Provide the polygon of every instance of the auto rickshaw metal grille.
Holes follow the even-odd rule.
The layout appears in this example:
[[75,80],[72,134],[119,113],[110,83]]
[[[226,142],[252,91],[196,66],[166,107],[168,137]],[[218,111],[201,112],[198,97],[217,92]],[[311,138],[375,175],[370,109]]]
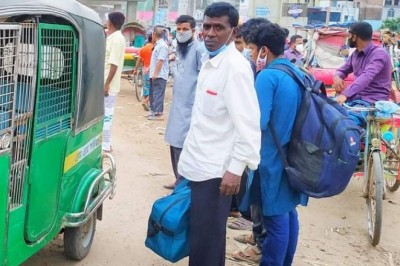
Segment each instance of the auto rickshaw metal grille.
[[75,87],[76,87],[76,54],[78,46],[78,40],[75,32],[73,28],[65,25],[43,24],[39,24],[39,62],[38,77],[40,77],[38,84],[36,114],[36,118],[37,128],[35,134],[35,139],[37,140],[51,136],[63,131],[71,128],[72,124],[72,112]]
[[20,27],[16,25],[0,25],[0,135],[8,131],[11,131],[13,126],[12,122],[13,108],[14,102],[13,100],[15,88],[15,76],[17,52],[18,41],[19,37]]
[[37,24],[31,23],[25,23],[21,25],[21,32],[18,46],[17,61],[17,79],[14,100],[14,125],[12,151],[12,158],[10,176],[10,208],[13,209],[22,205],[23,201],[23,195],[26,173],[30,156],[32,136],[32,128],[34,104],[36,86],[37,60],[37,52],[38,48],[37,37]]

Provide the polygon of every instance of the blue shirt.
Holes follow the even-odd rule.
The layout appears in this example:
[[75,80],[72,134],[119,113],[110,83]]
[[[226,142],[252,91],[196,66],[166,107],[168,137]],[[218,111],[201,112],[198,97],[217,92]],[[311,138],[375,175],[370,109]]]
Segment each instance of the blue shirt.
[[294,69],[300,77],[304,76],[302,72],[293,66],[287,58],[279,58],[272,61],[267,67],[258,74],[255,85],[260,107],[261,115],[261,129],[262,133],[261,152],[261,159],[258,171],[261,195],[263,215],[268,216],[279,215],[291,211],[301,202],[303,198],[302,194],[294,190],[289,186],[287,177],[284,171],[283,163],[275,144],[268,124],[270,120],[276,132],[282,147],[286,152],[291,135],[296,115],[301,102],[301,89],[297,83],[289,76],[280,70],[271,68],[277,64],[284,64]]
[[158,74],[157,78],[161,78],[165,80],[168,80],[169,72],[169,50],[168,46],[164,40],[160,39],[155,44],[151,59],[150,68],[150,72],[149,70],[150,77],[153,77],[157,62],[161,60],[163,63],[161,68]]

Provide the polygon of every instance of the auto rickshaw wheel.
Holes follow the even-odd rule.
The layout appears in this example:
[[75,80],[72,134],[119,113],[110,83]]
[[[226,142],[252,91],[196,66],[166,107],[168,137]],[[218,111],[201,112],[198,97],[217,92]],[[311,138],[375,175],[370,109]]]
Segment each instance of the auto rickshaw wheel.
[[87,222],[79,227],[69,227],[65,228],[64,235],[64,247],[65,255],[69,258],[76,260],[81,260],[85,258],[88,254],[92,245],[93,239],[95,234],[96,224],[96,211],[90,218]]

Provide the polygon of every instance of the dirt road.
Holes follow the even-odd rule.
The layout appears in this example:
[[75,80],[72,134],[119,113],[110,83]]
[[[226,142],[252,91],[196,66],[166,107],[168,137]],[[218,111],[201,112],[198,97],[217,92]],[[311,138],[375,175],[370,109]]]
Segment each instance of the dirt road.
[[[118,99],[113,128],[113,153],[117,161],[118,185],[116,197],[111,201],[106,201],[103,221],[97,223],[97,230],[92,250],[83,262],[75,262],[64,259],[62,236],[58,237],[54,242],[24,264],[28,266],[66,265],[115,266],[136,265],[151,266],[173,265],[162,260],[144,246],[148,216],[154,200],[170,192],[161,186],[172,180],[172,171],[170,165],[168,147],[164,141],[165,121],[150,122],[144,116],[144,111],[133,95],[132,86],[124,79],[123,87]],[[310,200],[309,207],[299,209],[301,226],[299,243],[294,265],[308,265],[315,266],[336,265],[367,266],[400,265],[400,191],[395,194],[389,193],[384,203],[384,214],[381,244],[375,248],[370,245],[367,236],[366,202],[361,196],[361,180],[354,179],[343,194],[334,198],[319,200]],[[233,241],[233,236],[244,232],[228,231],[228,253],[243,246]],[[167,110],[171,99],[171,91],[169,87],[166,99]],[[248,265],[228,260],[226,265]],[[187,265],[187,260],[183,260],[175,265]]]

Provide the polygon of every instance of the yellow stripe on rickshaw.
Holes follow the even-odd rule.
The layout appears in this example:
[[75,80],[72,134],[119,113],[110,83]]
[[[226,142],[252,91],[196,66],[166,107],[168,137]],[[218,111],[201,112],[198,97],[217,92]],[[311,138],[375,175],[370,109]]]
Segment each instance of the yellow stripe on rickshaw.
[[102,145],[102,135],[99,135],[92,139],[86,144],[77,150],[68,155],[65,160],[64,165],[64,173],[68,172],[68,171],[81,161],[88,156],[97,148]]

